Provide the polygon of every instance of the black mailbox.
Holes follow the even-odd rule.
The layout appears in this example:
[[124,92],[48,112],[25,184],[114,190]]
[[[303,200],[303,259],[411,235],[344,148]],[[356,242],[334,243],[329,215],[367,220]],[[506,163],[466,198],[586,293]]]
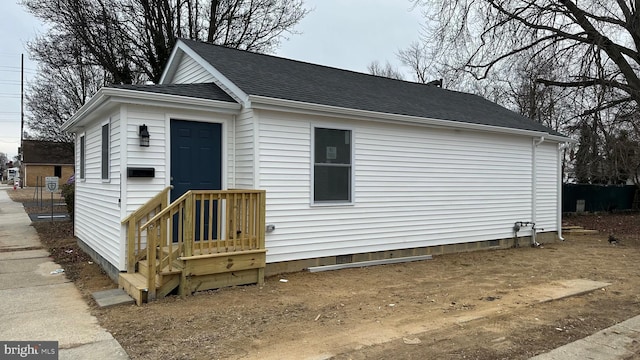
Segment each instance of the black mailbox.
[[130,167],[128,167],[127,170],[127,177],[131,178],[136,177],[155,177],[155,168]]

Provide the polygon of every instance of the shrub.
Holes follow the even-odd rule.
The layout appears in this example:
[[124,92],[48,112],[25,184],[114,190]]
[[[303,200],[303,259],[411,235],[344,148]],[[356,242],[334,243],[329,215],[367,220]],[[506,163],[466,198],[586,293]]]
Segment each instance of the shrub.
[[73,219],[74,211],[74,202],[75,184],[73,183],[66,183],[68,184],[63,184],[61,187],[61,192],[63,197],[64,197],[68,213],[69,213],[71,219]]

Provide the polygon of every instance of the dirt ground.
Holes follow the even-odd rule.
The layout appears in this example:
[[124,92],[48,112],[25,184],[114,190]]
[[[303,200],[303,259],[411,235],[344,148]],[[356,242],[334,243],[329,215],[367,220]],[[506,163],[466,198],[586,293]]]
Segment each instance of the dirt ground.
[[[115,287],[89,258],[78,250],[72,238],[71,224],[67,221],[35,223],[42,240],[82,292],[102,325],[120,342],[132,359],[298,359],[302,358],[365,359],[525,359],[581,338],[640,313],[640,214],[605,214],[567,217],[565,223],[600,230],[601,234],[566,236],[566,241],[545,245],[541,248],[523,248],[443,255],[426,261],[315,273],[302,272],[266,279],[264,286],[245,286],[197,293],[184,299],[173,296],[138,307],[134,305],[102,309],[97,308],[89,296],[92,291]],[[538,303],[540,289],[568,279],[587,279],[608,282],[612,284],[590,293],[550,302]],[[613,233],[620,243],[611,245],[606,239]],[[18,192],[9,191],[17,200]]]

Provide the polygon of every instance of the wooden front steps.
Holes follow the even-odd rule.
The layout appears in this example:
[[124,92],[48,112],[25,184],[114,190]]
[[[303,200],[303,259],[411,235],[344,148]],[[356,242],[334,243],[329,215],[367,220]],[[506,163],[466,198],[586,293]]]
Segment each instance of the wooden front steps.
[[[232,286],[251,284],[262,284],[264,277],[264,269],[266,262],[266,250],[248,250],[225,253],[203,254],[196,251],[196,255],[188,257],[180,257],[172,263],[171,268],[167,265],[161,270],[156,271],[155,280],[156,291],[155,298],[161,298],[167,296],[177,288],[179,295],[186,295],[194,292]],[[147,278],[149,271],[149,265],[147,260],[142,260],[137,263],[137,273],[120,273],[119,278],[119,287],[123,289],[135,299],[137,305],[150,301],[149,291],[147,283]]]
[[[148,295],[149,293],[147,278],[149,271],[149,265],[147,260],[142,260],[138,262],[138,271],[134,273],[121,273],[119,276],[119,287],[124,289],[127,293],[133,297],[137,305],[139,305],[150,300]],[[182,273],[182,265],[175,260],[170,269],[167,265],[155,275],[156,298],[161,298],[166,296],[179,286]],[[156,264],[159,262],[156,259]]]
[[166,296],[175,290],[182,296],[198,291],[230,286],[263,283],[266,262],[265,231],[266,192],[262,190],[189,190],[171,203],[168,202],[170,188],[168,187],[124,219],[121,223],[126,226],[127,241],[127,254],[126,273],[120,274],[119,285],[133,296],[138,304]]

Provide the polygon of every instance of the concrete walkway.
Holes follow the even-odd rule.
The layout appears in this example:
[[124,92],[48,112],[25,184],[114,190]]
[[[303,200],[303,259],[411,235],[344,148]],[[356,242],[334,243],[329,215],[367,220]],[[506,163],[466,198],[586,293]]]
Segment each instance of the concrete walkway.
[[592,335],[568,344],[541,355],[531,358],[531,360],[624,360],[640,359],[640,316],[635,317],[598,332]]
[[99,325],[96,318],[90,314],[89,308],[74,284],[67,280],[64,274],[51,274],[61,267],[52,261],[47,251],[43,249],[38,236],[21,204],[13,202],[6,193],[13,188],[0,184],[0,325],[0,341],[58,341],[59,349],[59,359],[130,359],[113,336]]

